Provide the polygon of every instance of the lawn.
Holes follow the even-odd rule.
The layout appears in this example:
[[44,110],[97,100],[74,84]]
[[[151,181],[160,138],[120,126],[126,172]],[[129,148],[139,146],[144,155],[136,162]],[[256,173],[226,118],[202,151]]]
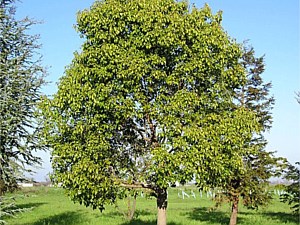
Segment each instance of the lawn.
[[[64,191],[60,188],[49,188],[42,187],[38,188],[27,188],[18,193],[17,206],[24,208],[32,208],[31,210],[17,215],[17,218],[7,219],[8,224],[15,225],[95,225],[99,224],[112,225],[156,225],[156,204],[155,199],[148,199],[144,197],[139,197],[137,201],[137,208],[134,220],[130,222],[125,219],[122,212],[126,211],[126,201],[120,201],[118,210],[112,206],[108,206],[103,213],[97,210],[93,210],[72,202],[68,197],[64,195]],[[191,197],[183,199],[178,194],[181,190],[173,188],[169,190],[168,221],[168,225],[227,225],[229,222],[230,212],[230,208],[228,204],[224,205],[221,209],[211,212],[209,210],[213,205],[211,198],[205,194],[201,197],[199,193],[195,189],[196,198]],[[238,225],[280,225],[284,224],[291,225],[295,225],[299,224],[299,216],[292,215],[288,205],[281,203],[276,196],[271,205],[266,208],[256,211],[248,210],[241,206],[238,217]],[[186,192],[190,194],[192,190],[187,189]]]

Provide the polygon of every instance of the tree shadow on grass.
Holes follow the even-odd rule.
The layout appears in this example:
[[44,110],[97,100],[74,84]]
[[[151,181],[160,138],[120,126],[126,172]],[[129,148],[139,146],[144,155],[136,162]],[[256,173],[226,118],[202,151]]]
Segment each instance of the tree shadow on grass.
[[20,204],[16,204],[16,208],[21,209],[27,209],[36,208],[42,205],[46,204],[48,204],[43,202],[40,202],[36,203],[30,203]]
[[[127,220],[126,222],[122,223],[122,225],[156,225],[157,223],[157,221],[155,220],[145,220],[139,219],[139,216],[146,216],[153,215],[153,212],[150,210],[141,210],[137,209],[135,212],[134,217],[135,218],[130,221]],[[167,222],[168,225],[184,225],[180,223],[171,222]],[[119,213],[119,215],[124,216],[122,213]]]
[[[147,221],[143,221],[139,219],[134,219],[131,221],[129,221],[122,224],[123,225],[156,225],[157,223],[157,221],[155,220]],[[184,225],[180,223],[168,222],[166,223],[169,225]]]
[[189,218],[194,220],[201,221],[208,221],[212,223],[218,223],[216,224],[226,225],[228,224],[230,219],[229,214],[225,213],[226,212],[214,211],[209,211],[209,208],[205,207],[197,207],[199,208],[194,208],[192,212],[188,212],[187,215]]
[[[117,217],[115,216],[123,217],[125,216],[127,212],[125,210],[124,212],[118,211],[114,211],[112,212],[104,213],[99,215],[100,218],[100,216],[103,217],[101,216],[108,217]],[[154,214],[149,210],[142,210],[136,209],[134,213],[134,217],[137,218],[140,216],[145,216]]]
[[63,213],[51,216],[44,218],[42,218],[35,222],[27,224],[25,225],[51,225],[53,224],[58,225],[56,224],[63,225],[76,225],[81,222],[87,222],[87,219],[78,211],[69,211]]
[[269,217],[269,218],[278,220],[282,222],[283,223],[291,223],[300,224],[300,219],[299,214],[288,213],[280,212],[263,212],[262,215],[265,216]]

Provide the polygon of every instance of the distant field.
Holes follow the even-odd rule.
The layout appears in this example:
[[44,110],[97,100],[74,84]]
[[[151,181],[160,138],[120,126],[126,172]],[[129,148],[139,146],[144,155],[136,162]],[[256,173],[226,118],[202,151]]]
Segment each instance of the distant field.
[[[110,205],[102,214],[97,210],[93,210],[72,202],[64,195],[64,191],[59,188],[43,188],[26,188],[19,193],[21,197],[17,199],[17,206],[24,208],[34,207],[31,211],[20,214],[15,218],[11,219],[7,219],[8,224],[15,225],[103,225],[156,225],[156,206],[155,199],[147,199],[143,197],[138,197],[137,204],[136,216],[134,220],[130,222],[125,219],[122,213]],[[168,224],[171,225],[226,225],[229,223],[230,211],[229,205],[225,205],[219,210],[212,212],[208,212],[209,208],[213,206],[213,202],[204,193],[201,199],[199,192],[194,191],[196,198],[191,197],[183,199],[178,196],[179,189],[169,189]],[[288,205],[280,202],[277,196],[269,207],[256,211],[248,210],[241,206],[239,211],[238,222],[239,225],[299,225],[299,216],[292,215]],[[126,202],[120,201],[120,209],[125,212],[126,208]],[[185,191],[190,194],[190,190]]]

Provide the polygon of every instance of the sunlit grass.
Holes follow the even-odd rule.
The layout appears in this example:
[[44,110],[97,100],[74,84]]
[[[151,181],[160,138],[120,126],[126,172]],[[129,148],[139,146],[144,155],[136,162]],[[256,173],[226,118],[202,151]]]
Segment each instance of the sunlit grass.
[[[144,197],[139,197],[137,201],[137,207],[134,220],[130,222],[124,217],[123,212],[126,212],[126,201],[119,201],[120,209],[118,210],[112,206],[108,206],[102,214],[97,210],[93,210],[72,202],[64,195],[64,191],[59,188],[41,188],[28,188],[19,193],[24,197],[17,199],[17,206],[24,208],[34,207],[31,211],[17,215],[17,218],[6,220],[13,225],[95,225],[99,224],[116,225],[156,225],[156,204],[155,199],[148,199]],[[179,189],[169,189],[168,224],[173,225],[224,225],[229,223],[230,211],[230,205],[225,205],[216,211],[210,212],[209,210],[213,205],[211,199],[204,194],[201,199],[199,192],[195,190],[196,198],[191,197],[183,199],[178,196]],[[299,224],[298,217],[292,214],[288,205],[281,203],[277,196],[269,207],[256,211],[248,210],[241,206],[238,217],[238,224],[243,225],[283,225],[281,224],[294,225]]]

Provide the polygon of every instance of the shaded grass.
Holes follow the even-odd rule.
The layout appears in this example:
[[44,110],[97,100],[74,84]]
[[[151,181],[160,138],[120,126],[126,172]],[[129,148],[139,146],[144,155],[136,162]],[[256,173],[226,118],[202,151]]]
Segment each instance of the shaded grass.
[[[156,222],[156,220],[148,221],[143,221],[139,219],[134,219],[134,220],[123,223],[120,225],[154,225],[158,224]],[[168,222],[168,225],[185,225],[181,223],[172,222]]]
[[67,212],[66,212],[58,214],[44,218],[39,219],[36,221],[35,222],[26,224],[27,225],[75,225],[79,223],[86,222],[86,218],[79,212],[81,211],[69,211]]
[[42,202],[37,202],[35,203],[29,203],[17,204],[16,207],[20,209],[25,209],[36,208],[42,205],[46,204],[48,203]]
[[284,212],[266,212],[261,214],[265,217],[268,217],[273,220],[275,219],[279,221],[283,224],[287,224],[291,223],[291,224],[295,223],[296,224],[300,224],[300,215],[293,214]]
[[193,209],[189,212],[187,214],[188,217],[194,220],[205,222],[216,223],[222,225],[227,225],[228,223],[228,213],[221,211],[210,211],[209,208],[205,207],[199,207]]
[[[137,209],[133,220],[129,221],[124,218],[123,213],[126,209],[126,201],[119,201],[119,212],[114,206],[107,206],[106,210],[101,214],[100,211],[85,207],[71,202],[62,189],[58,188],[43,188],[37,188],[25,189],[18,194],[25,196],[16,200],[17,206],[21,208],[33,208],[32,210],[18,215],[18,218],[13,219],[8,219],[9,224],[14,225],[95,225],[99,224],[112,225],[156,225],[156,200],[138,197],[137,201]],[[169,189],[168,221],[168,225],[224,225],[229,223],[230,213],[230,207],[227,203],[219,209],[211,212],[210,209],[214,204],[211,199],[204,196],[200,199],[199,193],[195,199],[191,197],[183,200],[177,196],[178,189]],[[284,224],[291,225],[295,225],[299,224],[299,219],[297,215],[293,215],[290,210],[288,205],[280,202],[277,197],[269,207],[255,211],[249,210],[241,206],[238,216],[238,225],[251,225],[255,224],[262,225],[280,225]]]

